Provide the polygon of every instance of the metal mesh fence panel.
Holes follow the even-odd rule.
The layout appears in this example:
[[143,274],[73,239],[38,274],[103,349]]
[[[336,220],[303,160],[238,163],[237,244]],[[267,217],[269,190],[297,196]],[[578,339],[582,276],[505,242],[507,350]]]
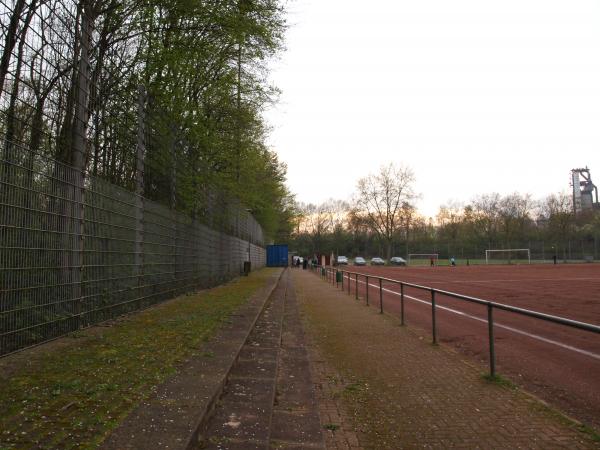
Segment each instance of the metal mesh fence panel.
[[158,203],[148,200],[99,178],[88,176],[80,187],[76,181],[82,176],[75,168],[21,149],[8,157],[5,153],[0,163],[0,354],[6,354],[127,313],[144,308],[186,292],[215,285],[240,274],[250,249],[252,267],[264,266],[265,257],[260,226],[238,203],[223,204],[226,232],[211,227]]
[[[223,92],[201,116],[201,100],[209,100],[211,81],[229,72],[232,54],[222,55],[206,52],[206,60],[191,59],[199,71],[210,67],[210,78],[194,78],[195,84],[207,81],[205,98],[198,90],[193,97],[178,91],[183,83],[177,78],[168,83],[156,74],[157,44],[167,32],[155,7],[137,2],[113,2],[105,4],[91,0],[0,0],[0,225],[0,356],[157,303],[194,289],[212,286],[239,274],[249,257],[254,268],[264,266],[265,256],[263,230],[243,204],[217,187],[216,166],[226,172],[220,153],[235,145],[221,115],[230,110],[216,111],[214,106],[230,96],[232,85],[219,85]],[[181,20],[196,22],[189,30],[180,30],[183,45],[207,46],[216,39],[230,39],[212,25],[210,18],[191,15]],[[205,120],[206,126],[189,133],[190,125]],[[162,95],[170,89],[180,93],[176,102],[171,95]],[[206,27],[207,34],[197,33],[196,28]]]

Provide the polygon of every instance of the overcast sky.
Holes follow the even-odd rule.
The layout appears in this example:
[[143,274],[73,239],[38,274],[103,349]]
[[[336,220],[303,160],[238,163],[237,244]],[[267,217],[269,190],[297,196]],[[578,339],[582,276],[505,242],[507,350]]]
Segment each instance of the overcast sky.
[[435,215],[439,206],[451,200],[466,202],[479,193],[518,191],[538,196],[569,189],[569,169],[589,165],[595,184],[600,185],[600,0],[501,0],[291,0],[286,52],[273,65],[272,82],[283,91],[279,104],[265,114],[273,129],[268,143],[288,165],[289,186],[299,201],[318,203],[330,197],[346,199],[354,192],[357,180],[391,161],[412,166],[417,178],[416,189],[423,196],[417,206],[427,216]]

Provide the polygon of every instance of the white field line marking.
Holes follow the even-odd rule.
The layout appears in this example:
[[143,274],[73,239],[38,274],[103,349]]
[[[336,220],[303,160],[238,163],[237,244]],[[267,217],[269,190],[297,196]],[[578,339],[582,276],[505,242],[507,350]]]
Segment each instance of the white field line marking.
[[600,282],[600,277],[589,277],[581,278],[567,278],[525,279],[508,279],[486,280],[460,280],[438,281],[428,281],[428,283],[483,283],[506,282],[542,282],[553,281],[557,282],[568,281],[595,281]]
[[[494,326],[500,328],[544,342],[594,358],[600,360],[600,354],[598,354],[581,349],[556,341],[537,335],[520,330],[494,321]],[[449,312],[487,324],[487,320],[476,316],[471,315],[461,311],[439,305],[435,307]],[[405,294],[405,298],[421,303],[431,306],[431,302],[413,297]],[[383,287],[383,291],[384,291],[400,296],[400,293]],[[378,288],[380,287],[378,285],[368,284],[373,287]],[[359,283],[365,284],[365,282],[359,280]]]

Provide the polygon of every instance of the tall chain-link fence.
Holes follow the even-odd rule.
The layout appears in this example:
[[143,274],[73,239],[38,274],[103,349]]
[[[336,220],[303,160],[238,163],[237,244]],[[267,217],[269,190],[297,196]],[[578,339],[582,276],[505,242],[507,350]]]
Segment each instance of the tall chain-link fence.
[[[144,9],[143,2],[83,0],[0,0],[0,242],[0,356],[200,288],[213,286],[241,273],[244,262],[250,259],[253,268],[264,266],[265,258],[263,230],[247,209],[225,192],[211,176],[215,170],[227,170],[218,149],[208,148],[222,133],[220,111],[210,109],[215,127],[207,126],[202,135],[188,133],[189,125],[199,121],[203,88],[213,95],[209,84],[199,84],[197,98],[192,98],[194,114],[184,114],[168,103],[163,81],[170,69],[165,67],[163,73],[152,73],[146,67],[165,42],[161,33],[172,33],[158,10]],[[208,26],[200,36],[190,24],[190,36],[196,35],[210,43],[224,30]],[[198,61],[198,71],[205,67],[216,80],[222,74],[206,61]],[[207,51],[206,58],[225,58]],[[188,124],[176,120],[184,116]],[[199,148],[205,138],[207,148]]]
[[234,202],[218,201],[220,231],[186,215],[93,176],[87,176],[82,186],[77,183],[81,176],[75,168],[24,150],[0,159],[0,355],[157,303],[195,289],[216,285],[240,273],[249,253],[252,267],[262,267],[266,261],[261,227],[248,212]]

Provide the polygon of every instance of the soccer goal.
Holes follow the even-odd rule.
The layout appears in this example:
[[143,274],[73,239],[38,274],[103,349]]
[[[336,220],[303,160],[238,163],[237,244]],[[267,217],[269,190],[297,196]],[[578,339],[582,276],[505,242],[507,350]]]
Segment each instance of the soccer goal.
[[486,260],[486,264],[531,264],[530,249],[526,248],[527,249],[489,249],[485,251]]
[[431,254],[408,254],[407,259],[408,257],[407,265],[429,265],[432,258],[437,265],[438,255],[436,252]]

